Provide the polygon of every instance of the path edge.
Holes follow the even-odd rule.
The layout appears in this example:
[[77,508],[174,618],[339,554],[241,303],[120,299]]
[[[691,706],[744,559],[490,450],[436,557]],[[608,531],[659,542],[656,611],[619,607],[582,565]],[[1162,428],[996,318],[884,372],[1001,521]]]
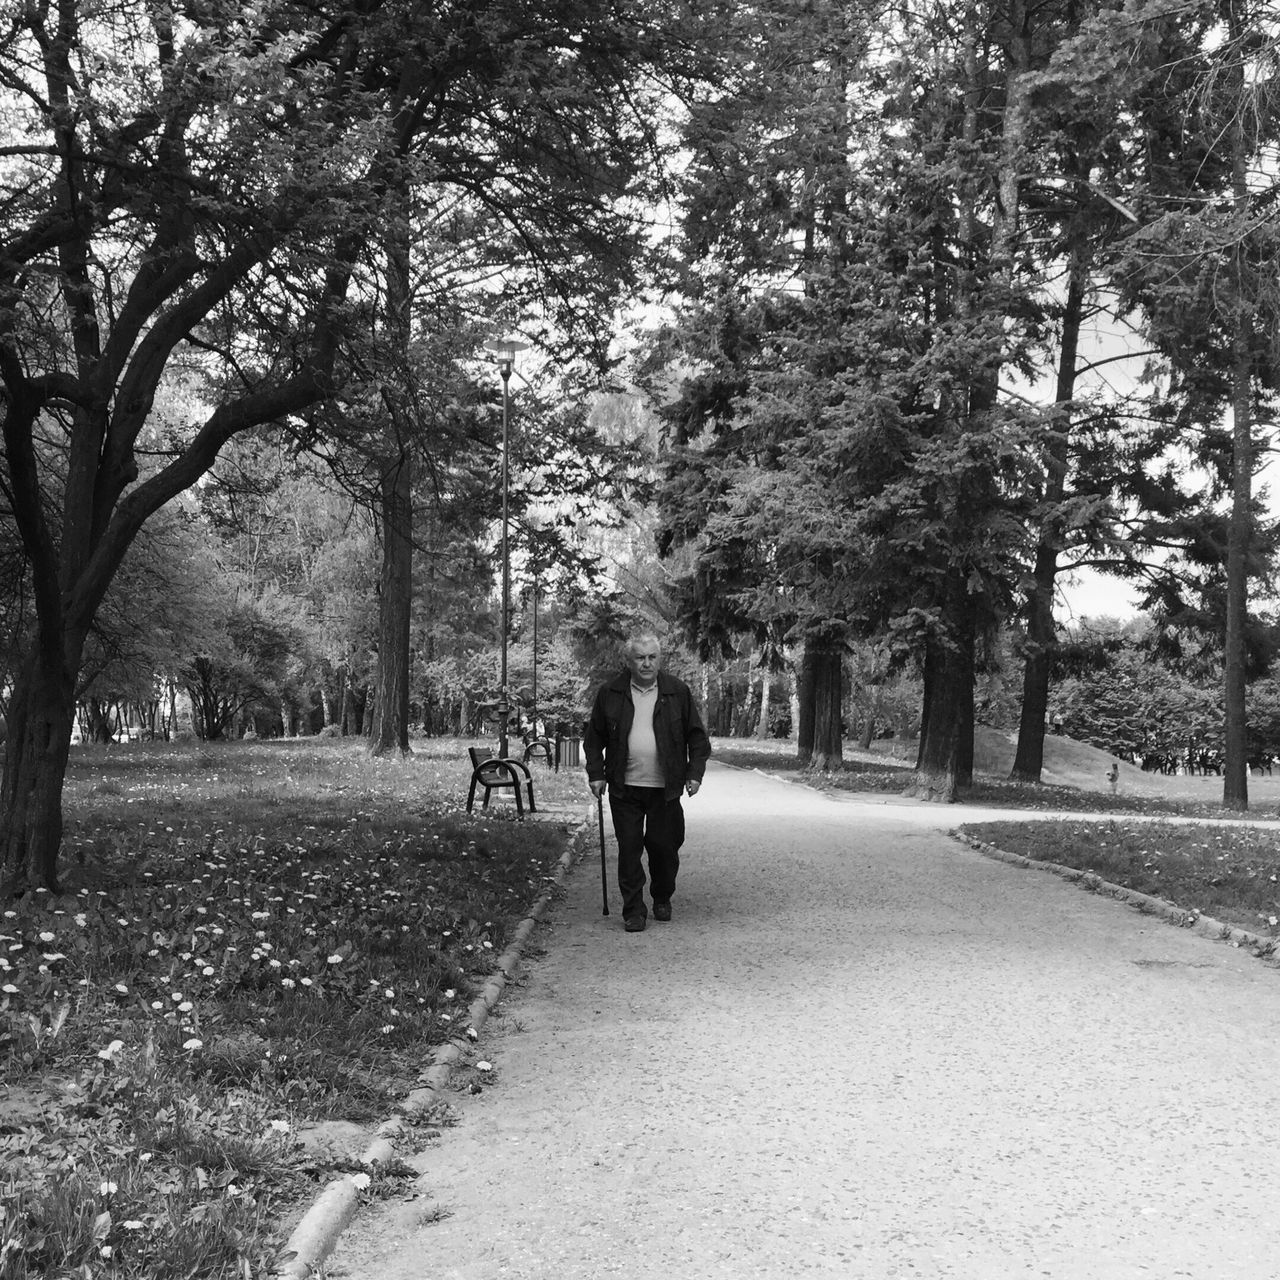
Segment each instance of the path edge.
[[[410,1126],[412,1119],[441,1103],[459,1066],[467,1064],[484,1025],[522,962],[529,940],[557,895],[562,891],[575,863],[582,857],[595,825],[584,818],[568,839],[552,877],[516,929],[510,943],[497,960],[495,970],[468,1009],[468,1024],[463,1036],[436,1047],[422,1087],[413,1090],[397,1103],[392,1115],[378,1126],[375,1136],[357,1159],[369,1170],[394,1158],[396,1140]],[[322,1274],[323,1265],[359,1208],[363,1180],[368,1174],[348,1173],[329,1182],[314,1199],[280,1251],[271,1274],[277,1280],[308,1280]]]
[[1194,908],[1184,908],[1165,900],[1104,879],[1096,873],[1007,851],[994,844],[979,840],[960,829],[952,829],[949,833],[952,838],[991,859],[1028,869],[1048,872],[1075,883],[1082,889],[1114,898],[1145,914],[1154,915],[1176,927],[1190,930],[1211,940],[1224,942],[1235,948],[1248,948],[1255,957],[1273,966],[1280,965],[1280,939],[1269,938],[1221,921]]

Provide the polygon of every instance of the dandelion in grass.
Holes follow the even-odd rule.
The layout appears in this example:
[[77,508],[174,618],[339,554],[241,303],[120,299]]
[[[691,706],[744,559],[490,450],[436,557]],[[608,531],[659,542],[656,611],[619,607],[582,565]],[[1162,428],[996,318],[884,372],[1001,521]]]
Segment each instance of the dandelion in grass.
[[270,1121],[270,1129],[275,1132],[286,1133],[290,1132],[290,1121],[282,1119],[274,1119]]
[[100,1059],[107,1061],[113,1061],[124,1047],[122,1040],[117,1039],[112,1041],[104,1048],[99,1050],[96,1056]]
[[145,1225],[141,1220],[133,1219],[122,1221],[121,1226],[123,1230],[134,1231],[142,1230]]
[[104,1181],[100,1183],[99,1189],[100,1195],[107,1196],[114,1194],[118,1191],[118,1184],[113,1181]]

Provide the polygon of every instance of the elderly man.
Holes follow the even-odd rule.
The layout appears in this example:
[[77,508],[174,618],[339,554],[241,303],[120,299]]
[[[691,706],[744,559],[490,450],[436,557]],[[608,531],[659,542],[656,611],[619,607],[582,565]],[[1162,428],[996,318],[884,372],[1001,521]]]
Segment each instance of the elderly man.
[[584,736],[587,775],[593,796],[601,797],[607,789],[618,848],[618,881],[626,932],[644,931],[648,916],[643,893],[646,881],[641,855],[647,852],[651,893],[656,920],[669,921],[685,825],[680,792],[693,796],[699,791],[711,745],[688,686],[660,669],[661,649],[657,635],[647,632],[631,636],[624,649],[626,669],[598,690]]

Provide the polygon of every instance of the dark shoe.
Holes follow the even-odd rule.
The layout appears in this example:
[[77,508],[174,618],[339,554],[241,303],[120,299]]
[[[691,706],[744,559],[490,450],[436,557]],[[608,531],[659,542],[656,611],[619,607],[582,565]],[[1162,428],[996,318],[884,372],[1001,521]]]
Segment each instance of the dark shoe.
[[625,932],[639,932],[644,931],[647,921],[645,916],[641,915],[633,915],[625,919]]
[[656,919],[660,921],[670,921],[672,917],[672,910],[670,901],[655,901],[653,905],[653,912]]

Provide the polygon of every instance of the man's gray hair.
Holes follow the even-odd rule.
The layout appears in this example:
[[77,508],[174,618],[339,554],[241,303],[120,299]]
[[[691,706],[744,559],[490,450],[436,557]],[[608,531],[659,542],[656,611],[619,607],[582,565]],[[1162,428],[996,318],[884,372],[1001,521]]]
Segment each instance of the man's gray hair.
[[662,643],[660,638],[652,628],[641,628],[628,635],[623,647],[624,652],[631,653],[643,642],[652,641],[662,652]]

